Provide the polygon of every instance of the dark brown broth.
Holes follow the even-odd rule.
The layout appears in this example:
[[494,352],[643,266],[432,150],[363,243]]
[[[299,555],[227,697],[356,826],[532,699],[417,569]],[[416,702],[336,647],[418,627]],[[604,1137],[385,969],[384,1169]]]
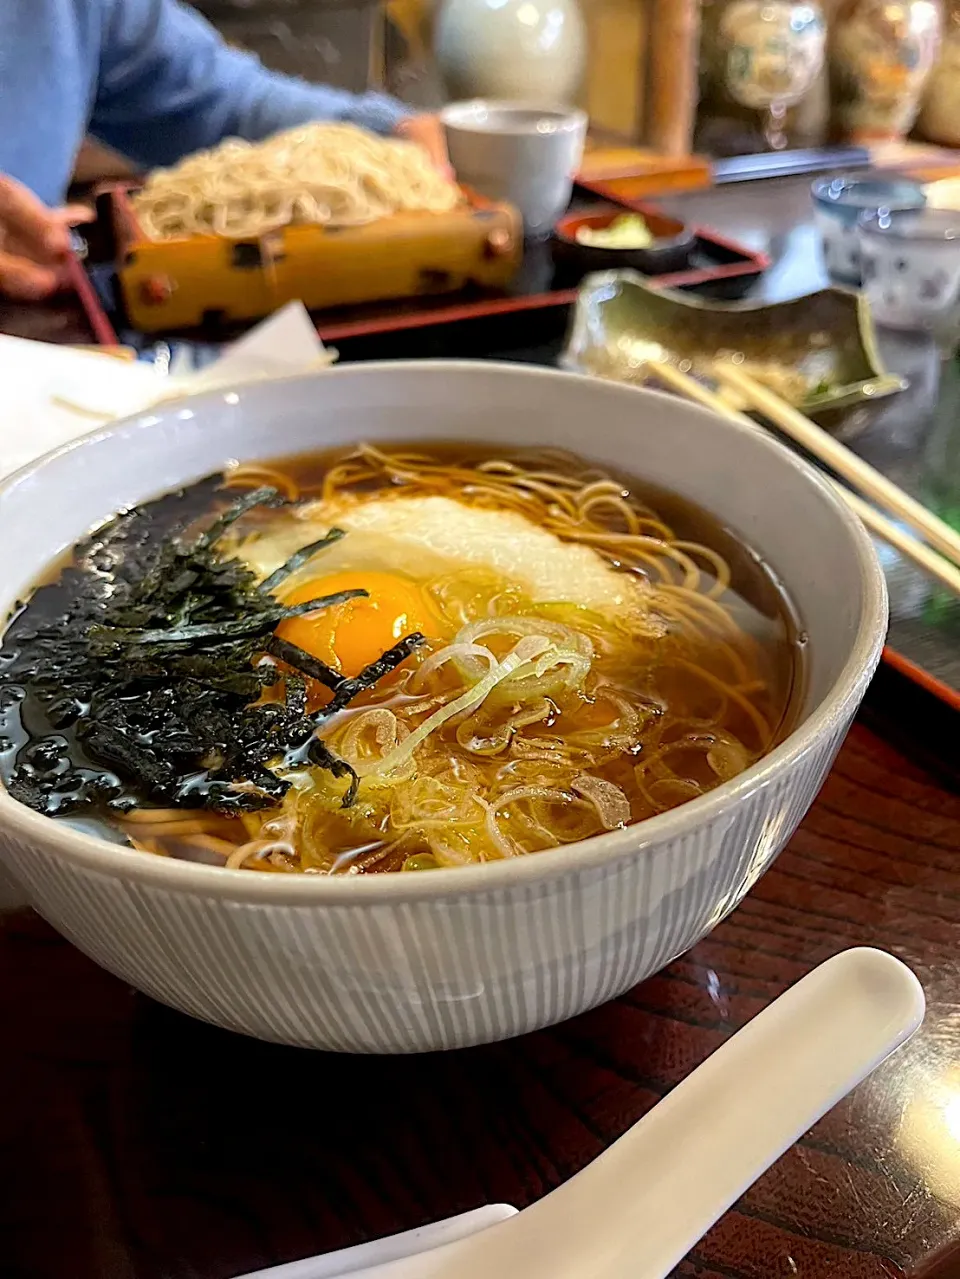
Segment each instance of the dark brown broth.
[[[742,629],[759,641],[762,667],[760,675],[769,684],[772,705],[783,709],[772,742],[782,741],[796,723],[803,698],[803,637],[793,606],[770,565],[741,536],[699,506],[674,493],[622,473],[602,468],[604,476],[614,479],[668,524],[678,539],[702,544],[725,558],[731,570],[731,588],[721,601]],[[416,451],[446,465],[472,466],[495,457],[529,469],[543,469],[580,476],[591,467],[581,459],[553,451],[498,448],[494,446],[390,441],[389,452]],[[0,750],[0,775],[5,781],[19,752],[51,731],[44,708],[28,691],[21,705],[0,698],[0,702]],[[208,519],[227,506],[236,494],[213,490],[209,479],[190,487],[182,496],[170,495],[154,504],[156,536],[168,536],[170,528],[186,528]],[[353,450],[338,449],[271,461],[269,466],[294,480],[304,497],[319,492],[326,471]],[[37,582],[44,587],[29,606],[43,613],[45,597],[55,600],[62,571],[77,562],[72,556],[51,567]],[[256,511],[244,519],[253,528],[263,517]],[[102,833],[103,818],[92,819]]]
[[[640,478],[623,469],[597,464],[596,471],[620,484],[672,529],[678,540],[699,543],[718,553],[730,567],[731,587],[722,601],[743,629],[758,638],[769,660],[763,675],[769,679],[784,710],[774,737],[774,745],[783,739],[795,728],[805,693],[803,653],[805,636],[794,604],[772,566],[737,531],[694,502],[669,489]],[[388,452],[418,452],[449,465],[475,466],[492,458],[503,459],[529,469],[549,469],[561,474],[578,475],[594,467],[584,458],[561,450],[508,447],[458,441],[389,441]],[[330,466],[353,452],[352,447],[288,456],[267,464],[293,477],[305,495],[316,495]]]

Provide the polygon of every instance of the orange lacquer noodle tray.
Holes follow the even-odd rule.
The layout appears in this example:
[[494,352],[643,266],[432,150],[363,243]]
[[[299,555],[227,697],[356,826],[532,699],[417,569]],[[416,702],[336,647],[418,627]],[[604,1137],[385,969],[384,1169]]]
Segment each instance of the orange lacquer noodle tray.
[[464,203],[446,213],[401,213],[358,227],[331,229],[315,225],[291,225],[256,238],[232,239],[210,234],[158,241],[148,239],[138,224],[129,187],[115,187],[111,193],[119,284],[128,320],[140,332],[191,328],[213,319],[218,322],[251,321],[270,314],[289,301],[300,300],[310,311],[423,295],[457,292],[469,286],[502,290],[514,276],[522,256],[522,222],[518,211],[508,204],[490,202],[464,188]]

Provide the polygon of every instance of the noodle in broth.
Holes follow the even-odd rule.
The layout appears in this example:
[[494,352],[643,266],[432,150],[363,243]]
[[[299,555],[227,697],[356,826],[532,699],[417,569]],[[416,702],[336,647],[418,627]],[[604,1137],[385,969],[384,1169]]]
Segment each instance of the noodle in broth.
[[[301,531],[344,522],[343,548],[366,546],[381,518],[402,529],[409,512],[429,514],[438,500],[456,504],[474,531],[495,512],[530,528],[530,557],[543,538],[544,555],[571,556],[570,581],[586,566],[614,602],[622,586],[628,605],[576,598],[548,598],[502,566],[511,539],[464,549],[463,562],[434,569],[428,555],[398,562],[400,538],[383,542],[430,625],[425,643],[318,727],[321,743],[355,775],[355,799],[344,807],[349,781],[320,767],[289,771],[289,788],[279,803],[238,814],[142,804],[114,817],[131,844],[145,852],[264,872],[365,873],[456,867],[545,851],[654,816],[721,785],[761,758],[788,730],[799,687],[798,647],[789,605],[768,570],[740,541],[692,505],[603,472],[567,454],[440,446],[381,449],[367,445],[348,452],[232,469],[223,484],[237,494],[270,485],[290,504],[280,510],[255,507],[234,525],[227,550],[249,563],[266,553],[278,528],[292,547],[312,540]],[[348,585],[350,572],[308,581],[305,596]],[[309,708],[321,711],[331,696],[328,686],[307,680]],[[277,633],[311,637],[309,619],[282,623]],[[278,598],[294,601],[303,573],[286,582]]]

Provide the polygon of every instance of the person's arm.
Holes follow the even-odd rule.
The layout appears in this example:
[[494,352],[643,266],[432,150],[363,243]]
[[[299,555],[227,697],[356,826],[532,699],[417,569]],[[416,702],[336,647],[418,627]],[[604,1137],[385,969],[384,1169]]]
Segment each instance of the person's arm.
[[279,130],[313,120],[349,121],[383,134],[393,133],[409,114],[396,100],[373,92],[359,96],[267,71],[255,56],[230,48],[198,13],[175,0],[102,0],[103,24],[99,78],[89,131],[98,139],[147,168],[174,163],[188,153],[214,145],[230,135],[256,142]]

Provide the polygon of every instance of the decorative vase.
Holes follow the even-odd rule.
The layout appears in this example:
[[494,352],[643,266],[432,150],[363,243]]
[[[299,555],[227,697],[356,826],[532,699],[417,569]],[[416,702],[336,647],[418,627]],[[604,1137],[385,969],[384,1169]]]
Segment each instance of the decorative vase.
[[909,132],[917,116],[924,88],[936,61],[940,40],[942,18],[939,0],[847,0],[839,8],[831,28],[829,47],[830,68],[839,133],[856,141],[901,139]]
[[949,0],[944,26],[944,33],[939,57],[927,83],[917,127],[922,137],[929,141],[954,148],[960,148],[960,0]]
[[726,45],[725,82],[733,100],[755,109],[764,109],[775,103],[790,105],[799,100],[809,89],[823,64],[825,51],[825,25],[819,4],[793,2],[789,0],[735,0],[724,11],[721,21],[721,35]]
[[777,149],[787,145],[786,120],[788,110],[803,100],[815,84],[824,64],[826,35],[821,5],[804,0],[726,0],[724,4],[712,3],[705,6],[701,66],[705,112],[742,125],[737,132],[743,136],[764,134],[746,145],[746,150],[765,145]]
[[541,105],[565,105],[573,100],[581,84],[585,62],[584,22],[576,0],[444,0],[436,25],[435,52],[441,74],[451,98],[479,97],[529,102]]

